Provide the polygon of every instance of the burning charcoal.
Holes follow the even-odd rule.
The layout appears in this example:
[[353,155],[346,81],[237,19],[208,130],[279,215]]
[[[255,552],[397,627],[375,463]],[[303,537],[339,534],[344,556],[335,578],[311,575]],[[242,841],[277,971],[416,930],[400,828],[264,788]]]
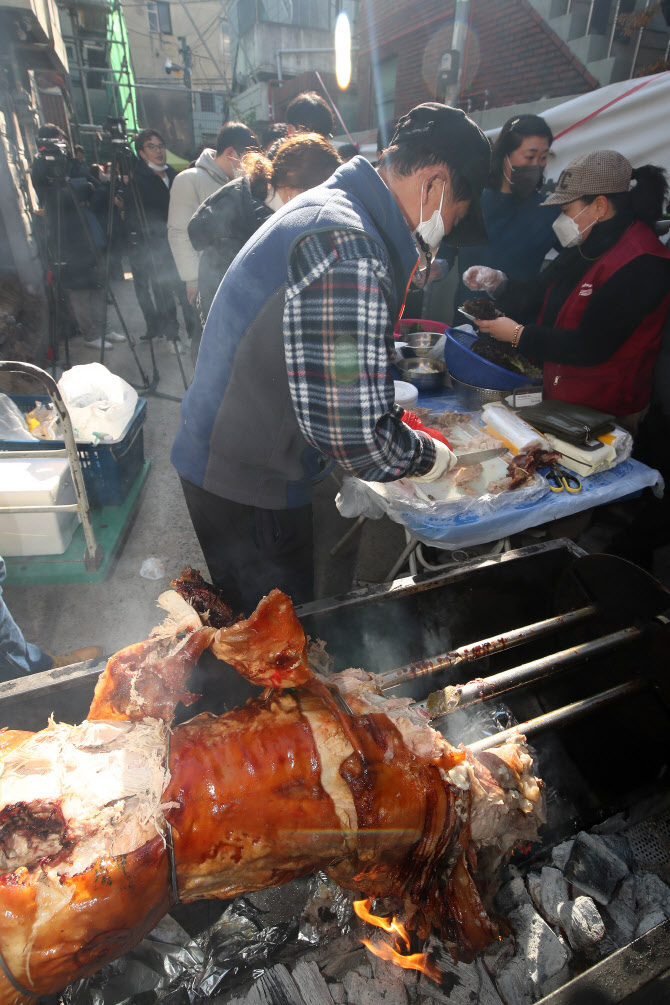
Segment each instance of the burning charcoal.
[[529,902],[510,914],[516,938],[516,958],[523,957],[529,978],[535,986],[539,987],[555,974],[562,969],[569,957],[569,953],[555,934]]
[[[419,971],[410,969],[406,970],[400,968],[391,961],[379,957],[369,952],[368,959],[372,969],[372,976],[377,980],[389,980],[394,981],[400,979],[408,989],[413,989],[416,985],[419,978]],[[385,941],[386,937],[380,935],[379,939],[375,939],[372,941],[379,942]]]
[[552,850],[551,855],[553,865],[560,870],[564,870],[572,852],[574,844],[574,839],[572,839],[555,846]]
[[346,976],[343,983],[348,997],[348,1002],[354,1002],[358,1005],[378,1005],[382,1002],[386,1005],[408,1005],[408,995],[405,987],[400,979],[392,982],[387,980],[371,980],[362,976],[355,970]]
[[637,898],[638,878],[634,874],[626,877],[621,883],[618,888],[617,895],[617,900],[626,905],[634,913],[637,905]]
[[434,937],[429,944],[428,953],[442,973],[442,980],[439,987],[434,981],[422,974],[419,981],[417,997],[425,996],[425,1001],[439,1005],[471,1005],[475,1002],[479,1005],[503,1005],[499,996],[481,960],[476,960],[473,964],[454,963],[446,946]]
[[605,926],[601,916],[593,900],[589,897],[579,896],[574,901],[561,904],[559,910],[559,918],[561,925],[565,931],[571,947],[576,951],[591,954],[597,949],[597,945],[605,934]]
[[323,976],[327,979],[339,979],[344,978],[345,974],[367,963],[367,951],[358,941],[357,948],[341,953],[334,952],[333,954],[321,971]]
[[537,991],[530,978],[523,958],[518,956],[513,958],[495,979],[496,986],[506,1005],[532,1005],[538,996]]
[[346,1003],[347,997],[343,984],[337,983],[328,984],[328,990],[335,1005],[342,1005]]
[[627,866],[629,870],[633,868],[634,862],[634,855],[629,841],[625,836],[613,833],[611,834],[601,834],[597,836],[609,849],[615,855]]
[[537,873],[529,873],[526,878],[526,887],[531,898],[533,904],[538,911],[542,911],[542,898],[541,894],[542,884],[541,875]]
[[577,837],[571,854],[564,871],[565,878],[582,892],[602,904],[608,904],[612,898],[617,883],[629,874],[629,869],[619,856],[613,853],[599,836],[581,832]]
[[501,887],[496,896],[496,906],[502,914],[508,914],[523,904],[531,905],[531,898],[521,877],[516,877]]
[[666,914],[658,907],[650,910],[643,914],[636,927],[634,935],[638,938],[647,932],[661,924],[666,920]]
[[663,913],[666,917],[670,917],[670,888],[656,875],[652,873],[645,873],[638,876],[637,891],[637,906],[638,914],[649,913],[655,910]]
[[509,936],[491,944],[485,951],[482,958],[486,969],[488,973],[495,977],[499,974],[514,956],[515,945],[513,937]]
[[275,1005],[280,1002],[284,1005],[305,1005],[294,981],[286,967],[282,964],[277,964],[270,969],[263,972],[253,985],[246,998],[232,1000],[236,1003],[247,1005]]
[[541,890],[542,912],[548,923],[553,926],[558,924],[559,917],[558,913],[559,905],[569,899],[567,884],[561,871],[550,866],[542,868],[541,879]]
[[326,983],[321,975],[315,962],[305,962],[300,960],[293,970],[291,975],[306,1005],[334,1005],[333,1000]]
[[615,944],[616,948],[620,948],[632,941],[638,920],[633,909],[618,897],[613,899],[609,905],[601,911],[605,923],[607,933]]

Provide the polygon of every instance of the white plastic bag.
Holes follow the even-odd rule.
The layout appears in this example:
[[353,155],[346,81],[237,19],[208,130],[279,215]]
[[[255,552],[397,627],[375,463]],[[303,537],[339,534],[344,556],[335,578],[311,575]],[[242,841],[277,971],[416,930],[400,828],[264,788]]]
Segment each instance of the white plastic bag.
[[27,426],[25,418],[18,407],[11,399],[8,395],[0,393],[0,439],[5,440],[33,440],[37,439],[30,431]]
[[121,439],[134,414],[138,398],[136,390],[122,378],[110,372],[104,365],[96,363],[75,366],[63,373],[58,386],[68,409],[77,441],[93,443]]

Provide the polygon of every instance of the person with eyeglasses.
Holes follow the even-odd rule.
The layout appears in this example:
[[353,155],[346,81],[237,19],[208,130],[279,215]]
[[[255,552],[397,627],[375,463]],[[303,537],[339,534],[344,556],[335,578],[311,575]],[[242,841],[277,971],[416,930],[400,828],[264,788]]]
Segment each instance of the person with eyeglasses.
[[185,285],[180,278],[168,240],[168,217],[171,188],[177,173],[167,162],[166,144],[162,136],[154,129],[144,129],[134,139],[138,159],[134,163],[134,188],[142,205],[137,206],[132,198],[128,199],[127,226],[130,242],[129,255],[136,296],[147,326],[146,334],[141,338],[165,337],[174,342],[179,342],[176,300],[180,303],[188,335],[192,336],[197,327],[194,311],[188,301]]

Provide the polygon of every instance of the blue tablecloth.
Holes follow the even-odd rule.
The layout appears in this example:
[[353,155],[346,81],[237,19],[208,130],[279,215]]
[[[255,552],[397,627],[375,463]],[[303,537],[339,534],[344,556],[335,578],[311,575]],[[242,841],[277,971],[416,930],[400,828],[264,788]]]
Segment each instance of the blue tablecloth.
[[[515,502],[514,493],[506,493],[499,506],[485,514],[466,511],[445,516],[407,507],[391,512],[383,506],[377,513],[379,517],[384,509],[390,517],[405,526],[418,540],[431,545],[451,550],[490,542],[565,517],[638,494],[646,487],[663,486],[663,481],[659,472],[631,458],[614,468],[582,479],[582,491],[576,494],[547,491],[541,498],[525,502]],[[464,412],[452,392],[446,392],[420,395],[418,405],[441,412],[445,410]],[[380,505],[380,497],[373,487],[360,482],[362,504],[359,513],[365,513],[365,494],[372,507]],[[359,515],[349,507],[348,517]]]

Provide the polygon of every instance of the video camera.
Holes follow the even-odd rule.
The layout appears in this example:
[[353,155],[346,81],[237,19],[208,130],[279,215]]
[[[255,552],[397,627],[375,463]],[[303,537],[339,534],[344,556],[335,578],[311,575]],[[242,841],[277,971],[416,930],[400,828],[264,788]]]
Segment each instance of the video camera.
[[66,178],[69,158],[69,150],[67,141],[55,138],[46,138],[40,140],[37,157],[41,163],[41,169],[39,173],[43,182],[51,183],[64,182]]
[[110,142],[113,150],[118,154],[123,154],[132,157],[132,151],[128,143],[126,121],[124,117],[119,117],[107,116],[103,128],[106,135],[106,139]]

